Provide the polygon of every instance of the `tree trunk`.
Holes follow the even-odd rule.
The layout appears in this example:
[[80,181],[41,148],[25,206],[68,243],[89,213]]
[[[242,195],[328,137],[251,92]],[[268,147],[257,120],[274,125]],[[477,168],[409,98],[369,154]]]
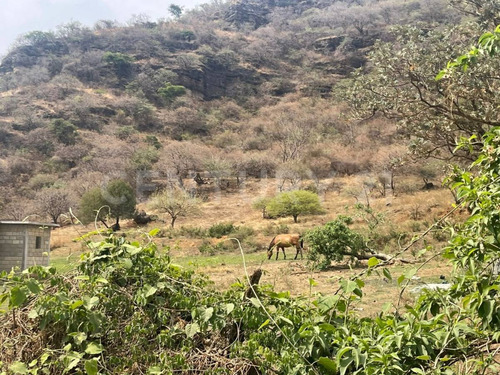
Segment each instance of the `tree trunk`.
[[246,298],[258,297],[256,296],[254,292],[259,282],[263,272],[262,269],[258,268],[250,277],[250,283],[252,287],[247,289],[246,293],[245,294]]
[[417,262],[412,260],[401,258],[394,258],[393,256],[381,253],[374,253],[376,252],[365,254],[354,254],[347,252],[345,252],[341,255],[355,257],[360,260],[368,260],[373,257],[383,261],[389,261],[392,263],[397,260],[401,261],[402,263],[413,264]]
[[119,216],[118,218],[117,216],[115,224],[111,227],[114,232],[120,230],[119,220]]
[[171,228],[175,228],[174,227],[175,222],[177,218],[176,216],[174,217],[172,217],[171,222]]
[[294,222],[297,223],[298,222],[298,218],[297,220],[298,216],[299,215],[293,215]]

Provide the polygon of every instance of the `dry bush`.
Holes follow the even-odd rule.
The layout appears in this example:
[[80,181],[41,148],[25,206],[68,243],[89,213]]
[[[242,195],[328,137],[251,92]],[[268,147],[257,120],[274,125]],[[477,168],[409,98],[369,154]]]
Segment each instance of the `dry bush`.
[[167,112],[164,117],[164,132],[169,135],[174,139],[180,140],[184,137],[191,135],[208,135],[208,130],[205,118],[201,112],[193,108],[181,107],[174,110]]
[[97,186],[101,186],[107,179],[105,175],[101,172],[93,171],[80,171],[76,170],[74,176],[68,184],[68,189],[75,192],[75,193],[79,198],[85,193],[93,188]]
[[173,141],[163,147],[163,148],[160,152],[160,158],[155,168],[161,175],[177,179],[182,185],[182,179],[188,176],[189,172],[194,171],[201,171],[203,168],[203,161],[211,151],[208,147],[202,144],[188,141],[183,142],[177,141]]
[[93,171],[100,172],[105,175],[110,177],[120,177],[126,172],[130,159],[133,154],[134,150],[133,146],[126,142],[117,139],[111,136],[90,132],[85,135],[88,142],[94,146],[92,150],[86,158],[79,165],[80,170],[85,171]]
[[28,133],[24,138],[22,142],[23,146],[28,150],[43,157],[51,156],[55,148],[54,136],[52,132],[47,128],[38,128]]
[[245,172],[247,176],[256,178],[260,178],[268,176],[272,176],[276,173],[277,162],[275,157],[269,153],[257,152],[247,153],[243,154],[243,158],[241,162],[241,169]]
[[37,168],[37,164],[34,160],[20,156],[13,156],[9,158],[8,157],[7,161],[9,168],[9,172],[11,176],[16,176],[20,177],[22,175],[31,175]]

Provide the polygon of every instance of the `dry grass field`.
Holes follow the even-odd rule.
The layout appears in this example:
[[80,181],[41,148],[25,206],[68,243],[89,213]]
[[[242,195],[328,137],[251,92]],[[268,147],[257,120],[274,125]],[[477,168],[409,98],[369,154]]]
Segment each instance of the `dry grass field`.
[[[234,241],[228,238],[203,238],[196,234],[219,222],[231,223],[236,227],[252,229],[254,234],[241,241],[249,274],[260,267],[265,271],[260,283],[272,284],[277,291],[289,291],[293,295],[313,296],[318,293],[327,294],[337,291],[339,279],[351,276],[364,270],[367,264],[363,262],[353,263],[348,259],[326,271],[312,271],[306,255],[304,260],[293,260],[296,251],[288,250],[288,260],[267,260],[266,248],[274,234],[281,229],[301,233],[334,219],[340,214],[352,216],[355,220],[352,228],[371,238],[370,246],[379,252],[390,254],[396,252],[414,237],[419,235],[451,209],[453,198],[448,190],[439,188],[427,191],[421,191],[422,180],[407,178],[403,180],[395,195],[384,197],[374,188],[367,199],[379,223],[373,224],[373,217],[354,207],[356,203],[368,203],[361,187],[366,179],[359,176],[323,181],[319,190],[326,213],[322,215],[299,217],[299,223],[294,223],[291,217],[272,220],[262,218],[262,213],[252,207],[252,202],[263,196],[271,196],[277,192],[275,180],[249,180],[238,189],[210,192],[197,215],[178,219],[175,230],[168,228],[169,218],[159,215],[161,220],[139,228],[131,221],[123,221],[121,234],[130,239],[147,240],[146,232],[159,227],[160,233],[154,241],[162,248],[167,248],[174,263],[206,274],[213,282],[215,288],[225,289],[236,281],[246,279],[242,256]],[[431,232],[408,251],[403,257],[415,260],[416,264],[396,264],[389,266],[393,281],[375,273],[365,278],[364,301],[357,307],[362,315],[377,313],[386,302],[398,303],[400,288],[395,280],[409,267],[417,267],[446,244],[447,234],[438,230]],[[68,226],[53,231],[51,260],[61,270],[69,269],[75,265],[81,252],[86,250],[83,242],[73,240],[96,228],[89,226]],[[438,283],[441,275],[448,277],[451,267],[441,258],[437,257],[419,271],[411,287],[427,282]],[[200,251],[200,245],[208,242],[214,245],[222,241],[225,245],[224,250],[211,255]],[[430,250],[420,260],[414,257],[425,246]],[[405,300],[415,297],[407,291],[400,302],[404,306]],[[462,220],[459,213],[446,220],[450,222]],[[142,202],[141,207],[147,210],[147,204]],[[315,281],[311,287],[310,279]]]

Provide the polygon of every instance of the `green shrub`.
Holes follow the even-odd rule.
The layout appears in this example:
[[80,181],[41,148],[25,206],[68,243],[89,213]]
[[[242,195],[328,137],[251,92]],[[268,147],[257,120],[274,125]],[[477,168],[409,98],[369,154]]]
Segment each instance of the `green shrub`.
[[215,244],[214,244],[208,240],[204,240],[200,246],[198,248],[201,254],[208,255],[212,256],[216,254],[235,250],[236,247],[237,249],[237,244],[235,245],[234,241],[221,241]]
[[274,235],[281,234],[285,234],[289,233],[290,230],[288,225],[284,224],[279,224],[271,223],[264,228],[263,231],[264,234],[269,236]]
[[249,237],[253,236],[255,233],[254,229],[250,227],[246,226],[239,226],[234,229],[230,236],[239,239],[240,241],[244,241],[245,240]]
[[116,131],[115,134],[119,139],[124,140],[128,139],[131,136],[135,133],[138,132],[131,126],[121,126],[123,127],[119,127]]
[[315,228],[307,233],[305,238],[309,245],[309,258],[315,266],[321,269],[325,269],[329,267],[332,261],[340,261],[344,256],[348,255],[355,256],[365,248],[365,241],[361,235],[351,230],[348,226],[351,218],[345,217],[339,217],[336,220],[329,222],[322,227]]
[[232,223],[217,223],[213,225],[208,229],[208,234],[210,237],[221,238],[221,237],[229,234],[235,231],[235,229],[236,229]]
[[203,238],[207,236],[207,230],[200,227],[191,227],[181,226],[178,230],[178,235],[183,236],[191,238]]

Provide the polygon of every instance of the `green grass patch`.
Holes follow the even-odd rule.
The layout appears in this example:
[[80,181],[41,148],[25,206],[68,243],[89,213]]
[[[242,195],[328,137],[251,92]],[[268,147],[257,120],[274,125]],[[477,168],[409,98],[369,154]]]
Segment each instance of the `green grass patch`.
[[72,270],[76,268],[79,262],[79,254],[73,254],[69,256],[57,257],[51,257],[50,261],[50,265],[56,268],[57,272],[59,273],[63,273]]
[[[202,256],[204,255],[185,257],[172,257],[172,262],[181,266],[192,269],[200,267],[217,267],[223,265],[231,265],[244,264],[240,252],[234,253],[227,253],[210,256]],[[253,253],[245,255],[245,260],[247,265],[257,265],[267,260],[265,253]]]

